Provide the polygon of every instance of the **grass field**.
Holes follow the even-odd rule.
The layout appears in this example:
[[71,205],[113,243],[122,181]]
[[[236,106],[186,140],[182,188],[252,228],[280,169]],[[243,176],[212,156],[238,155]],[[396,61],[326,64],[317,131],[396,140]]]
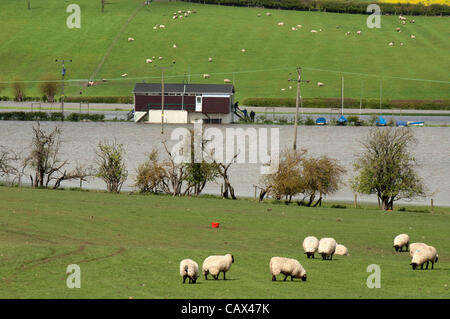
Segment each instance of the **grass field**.
[[[72,63],[67,63],[67,79],[86,79],[93,75],[108,48],[112,48],[95,77],[99,79],[114,79],[90,88],[82,88],[77,84],[67,82],[66,95],[78,96],[81,89],[83,95],[130,95],[135,81],[160,81],[160,71],[153,66],[168,66],[175,60],[175,66],[166,72],[168,82],[181,82],[185,72],[191,74],[190,81],[196,83],[223,83],[224,78],[234,79],[237,99],[248,97],[295,97],[295,88],[289,90],[289,73],[295,73],[295,66],[303,66],[303,77],[312,83],[302,85],[303,97],[340,97],[341,70],[345,72],[345,97],[379,98],[380,94],[380,79],[382,75],[381,94],[384,99],[450,99],[448,71],[450,64],[448,57],[450,29],[448,17],[415,17],[415,24],[401,25],[396,16],[381,16],[381,29],[368,29],[366,23],[367,15],[356,15],[259,9],[174,2],[167,3],[155,2],[139,11],[112,47],[112,42],[126,22],[142,1],[138,0],[121,1],[109,0],[103,15],[97,1],[83,0],[77,1],[81,8],[81,29],[68,29],[66,25],[68,1],[44,0],[32,4],[32,10],[26,10],[26,4],[19,1],[1,1],[0,6],[0,77],[6,82],[18,77],[24,80],[38,80],[47,73],[60,77],[60,65],[54,62],[56,58],[74,59]],[[172,20],[173,11],[190,9],[198,11],[187,18]],[[35,83],[27,83],[27,96],[40,96]],[[13,95],[8,83],[0,95]],[[146,65],[145,60],[155,56],[157,61]],[[407,80],[403,78],[436,80],[438,82]],[[295,32],[290,29],[298,24],[304,25]],[[165,24],[165,28],[152,29],[157,24]],[[211,78],[206,80],[201,76],[205,73],[211,74]],[[317,87],[317,81],[325,83],[324,87]],[[281,20],[286,24],[282,28],[277,25]],[[272,16],[266,17],[265,11],[271,11]],[[393,47],[387,46],[390,41],[396,42]],[[128,42],[127,37],[133,37],[136,41]],[[122,73],[128,73],[128,78],[121,78]],[[357,37],[356,30],[362,30],[362,34]],[[401,27],[402,32],[396,32],[395,27]],[[312,28],[323,32],[311,33]],[[208,63],[208,56],[214,59],[212,63]],[[410,38],[411,34],[417,35],[415,39]],[[159,55],[165,59],[158,62]],[[344,34],[351,30],[349,37]]]
[[[450,210],[436,207],[433,214],[419,207],[407,208],[414,211],[381,212],[371,206],[358,209],[314,208],[305,208],[267,203],[259,204],[247,199],[227,201],[215,198],[174,198],[166,196],[118,195],[95,192],[37,190],[0,187],[0,298],[282,298],[449,298],[450,265],[448,231],[450,227]],[[196,285],[183,285],[178,269],[181,258],[192,258],[200,264],[207,255],[233,253],[235,261],[227,275],[227,280],[205,280],[201,276]],[[411,271],[409,253],[394,253],[393,237],[402,232],[408,233],[413,242],[422,241],[435,246],[440,254],[434,270]],[[331,236],[349,248],[350,257],[334,256],[332,261],[307,259],[301,247],[302,239],[309,235],[320,237]],[[268,264],[271,256],[284,256],[298,259],[307,270],[308,281],[272,282]],[[81,289],[66,288],[66,266],[77,263],[81,268]],[[381,266],[381,289],[366,288],[367,267],[370,263]],[[211,222],[220,222],[220,229],[211,229]]]

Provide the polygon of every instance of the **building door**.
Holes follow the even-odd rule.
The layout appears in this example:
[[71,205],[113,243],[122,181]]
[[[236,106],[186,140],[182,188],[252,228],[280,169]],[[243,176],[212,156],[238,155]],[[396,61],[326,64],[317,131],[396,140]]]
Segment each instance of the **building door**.
[[202,112],[202,96],[196,96],[196,104],[195,111],[198,112]]

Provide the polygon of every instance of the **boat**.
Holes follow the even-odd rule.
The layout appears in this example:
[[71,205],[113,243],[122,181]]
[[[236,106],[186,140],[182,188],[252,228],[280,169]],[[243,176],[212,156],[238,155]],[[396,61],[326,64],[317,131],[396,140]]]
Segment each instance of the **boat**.
[[316,125],[326,125],[326,119],[324,117],[320,117],[316,119]]
[[396,124],[397,127],[405,127],[407,126],[407,122],[405,121],[397,121]]
[[386,120],[383,117],[379,116],[378,120],[376,122],[376,126],[386,126],[387,124]]
[[424,125],[424,121],[408,121],[407,124],[409,126],[422,126]]
[[340,125],[346,125],[347,121],[346,117],[344,115],[340,115],[342,116],[337,120],[337,124]]

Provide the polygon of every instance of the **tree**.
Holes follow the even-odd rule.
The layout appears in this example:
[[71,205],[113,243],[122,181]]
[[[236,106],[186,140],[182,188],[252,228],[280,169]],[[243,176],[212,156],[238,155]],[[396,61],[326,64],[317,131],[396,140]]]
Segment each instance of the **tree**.
[[0,177],[6,177],[8,180],[11,175],[15,177],[12,182],[13,185],[16,177],[20,179],[21,175],[19,169],[13,164],[16,162],[20,160],[20,156],[14,152],[0,145]]
[[96,176],[102,179],[106,183],[108,192],[120,193],[122,187],[128,176],[128,172],[126,169],[124,158],[124,152],[123,144],[118,144],[115,140],[111,143],[105,142],[99,142],[97,152],[96,150],[98,169]]
[[14,94],[15,100],[16,101],[20,102],[24,101],[25,95],[25,87],[24,83],[19,79],[17,77],[14,81],[13,79],[12,88]]
[[387,127],[380,129],[372,129],[365,141],[361,143],[363,147],[363,151],[358,157],[354,164],[357,174],[352,181],[352,187],[354,191],[365,194],[376,194],[383,210],[392,210],[394,201],[402,199],[412,199],[418,197],[425,197],[425,187],[422,180],[418,175],[416,171],[418,165],[415,159],[409,152],[408,147],[416,141],[411,130],[407,128],[393,128]]
[[[321,205],[323,196],[331,194],[336,192],[342,183],[342,177],[346,170],[333,159],[326,156],[322,156],[317,158],[306,158],[302,159],[301,186],[301,193],[305,196],[299,203],[310,207],[318,194],[319,198],[313,206]],[[308,198],[307,204],[303,201]]]
[[157,150],[153,149],[149,155],[148,160],[139,166],[136,172],[135,182],[134,186],[138,188],[142,192],[148,192],[155,193],[159,191],[164,191],[166,183],[167,173],[164,165],[160,162]]
[[285,197],[289,204],[293,197],[302,191],[302,184],[301,167],[302,159],[307,150],[286,150],[281,153],[278,170],[273,174],[269,174],[262,177],[262,185],[260,195],[260,202],[266,194],[271,196],[279,200]]
[[216,163],[218,168],[218,173],[223,179],[224,183],[224,187],[222,195],[224,198],[228,198],[229,194],[233,200],[237,200],[234,192],[234,188],[231,184],[228,174],[228,170],[238,155],[240,153],[236,153],[238,154],[235,154],[230,162],[231,163]]
[[60,86],[60,82],[53,76],[51,75],[47,75],[42,78],[42,82],[39,82],[38,87],[42,94],[46,95],[49,102],[52,103],[55,101],[54,97],[59,90],[61,85]]

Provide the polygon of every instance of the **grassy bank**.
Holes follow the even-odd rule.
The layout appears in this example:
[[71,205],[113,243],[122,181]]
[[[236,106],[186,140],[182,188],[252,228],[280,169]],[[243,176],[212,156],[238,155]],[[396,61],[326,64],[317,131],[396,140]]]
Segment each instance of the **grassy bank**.
[[[214,198],[173,198],[169,196],[118,195],[92,191],[88,192],[0,187],[0,298],[130,298],[294,298],[448,298],[448,281],[450,270],[448,231],[450,224],[449,208],[435,208],[434,213],[420,207],[407,207],[408,211],[381,212],[370,204],[359,208],[336,209],[329,206],[314,208],[259,203],[246,199],[230,201]],[[200,264],[207,255],[231,252],[236,260],[224,281],[206,281],[201,277],[196,285],[182,285],[178,268],[180,259],[192,258]],[[409,253],[395,253],[392,247],[394,236],[403,232],[408,233],[412,241],[422,241],[435,246],[439,253],[439,261],[433,271],[411,271]],[[351,257],[335,256],[332,261],[306,258],[301,247],[302,239],[309,235],[320,237],[331,236],[349,248]],[[271,256],[285,256],[298,259],[307,270],[308,282],[272,282],[268,265]],[[66,266],[77,263],[81,268],[81,289],[66,288]],[[371,264],[378,264],[381,268],[381,289],[368,289],[366,267]],[[211,229],[211,222],[220,222],[220,229]]]

